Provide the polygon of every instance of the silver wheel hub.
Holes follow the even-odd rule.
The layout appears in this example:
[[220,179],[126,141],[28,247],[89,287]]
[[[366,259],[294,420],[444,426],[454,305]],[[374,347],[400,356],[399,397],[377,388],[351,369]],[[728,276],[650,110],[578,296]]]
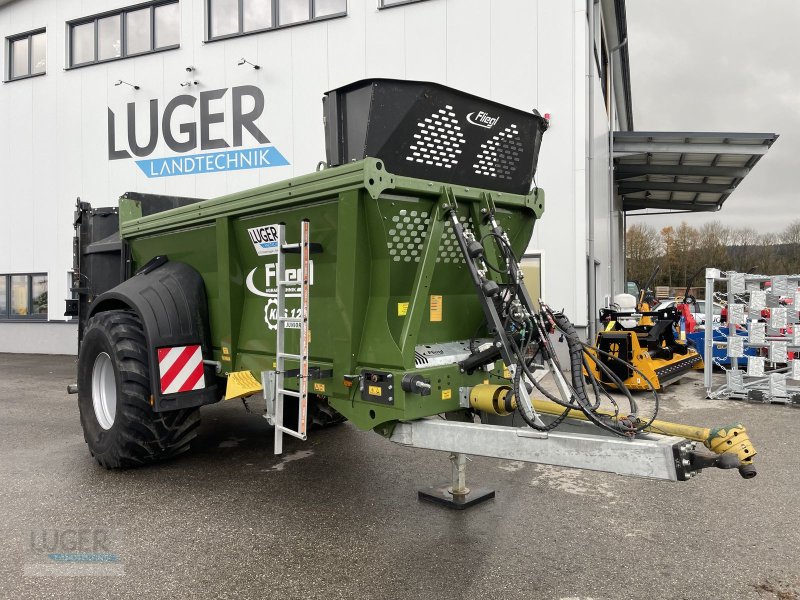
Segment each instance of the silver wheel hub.
[[92,399],[95,414],[98,422],[103,429],[108,430],[113,426],[116,411],[117,395],[117,389],[113,364],[110,354],[102,352],[95,358],[92,374]]

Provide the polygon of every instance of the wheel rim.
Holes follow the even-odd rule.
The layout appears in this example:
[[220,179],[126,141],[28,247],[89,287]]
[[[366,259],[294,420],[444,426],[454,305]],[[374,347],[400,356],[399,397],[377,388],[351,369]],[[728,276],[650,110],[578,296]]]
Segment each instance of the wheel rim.
[[108,353],[102,352],[96,357],[92,373],[92,396],[94,411],[98,422],[103,429],[108,430],[113,426],[116,411],[117,391],[113,363]]

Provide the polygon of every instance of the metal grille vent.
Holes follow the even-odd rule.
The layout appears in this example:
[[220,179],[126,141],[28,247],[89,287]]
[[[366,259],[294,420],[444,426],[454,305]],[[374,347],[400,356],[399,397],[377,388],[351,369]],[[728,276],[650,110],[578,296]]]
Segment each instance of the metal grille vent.
[[458,164],[459,156],[462,152],[461,147],[464,142],[464,135],[451,105],[446,105],[444,109],[440,109],[418,123],[419,131],[413,135],[414,142],[409,146],[409,150],[405,158],[409,161],[444,167],[449,169]]
[[[439,255],[436,262],[455,263],[460,260],[463,261],[463,255],[451,227],[448,227],[442,237]],[[470,225],[466,216],[460,216],[459,219],[465,231],[472,231]]]
[[[391,217],[392,225],[388,232],[387,245],[388,251],[393,262],[419,262],[423,243],[427,235],[428,220],[429,212],[423,211],[401,209],[398,215]],[[462,254],[451,228],[447,227],[443,233],[436,263],[456,263],[463,259]],[[460,215],[459,219],[465,231],[472,231],[468,217]]]
[[482,151],[476,156],[476,162],[473,166],[476,174],[509,180],[517,169],[523,149],[522,141],[516,125],[512,124],[481,145]]
[[392,217],[392,226],[388,233],[387,245],[389,254],[394,262],[419,262],[422,243],[427,234],[428,218],[428,212],[421,211],[401,209],[399,214]]

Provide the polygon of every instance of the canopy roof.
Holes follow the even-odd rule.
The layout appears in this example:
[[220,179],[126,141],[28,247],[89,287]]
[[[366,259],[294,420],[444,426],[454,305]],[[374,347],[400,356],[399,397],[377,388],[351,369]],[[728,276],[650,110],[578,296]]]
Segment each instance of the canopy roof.
[[665,132],[620,131],[614,133],[614,149],[615,179],[618,193],[622,198],[624,211],[651,209],[683,211],[717,211],[779,136],[773,133]]

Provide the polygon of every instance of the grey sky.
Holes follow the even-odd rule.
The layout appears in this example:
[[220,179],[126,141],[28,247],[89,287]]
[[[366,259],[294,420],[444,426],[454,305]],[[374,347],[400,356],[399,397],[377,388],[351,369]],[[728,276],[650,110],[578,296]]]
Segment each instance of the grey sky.
[[774,132],[781,135],[772,148],[728,199],[720,212],[641,217],[629,217],[628,223],[643,222],[658,227],[679,224],[683,219],[696,226],[713,219],[733,227],[750,226],[763,233],[781,231],[789,221],[800,217],[800,0],[627,0],[627,11],[635,130]]

